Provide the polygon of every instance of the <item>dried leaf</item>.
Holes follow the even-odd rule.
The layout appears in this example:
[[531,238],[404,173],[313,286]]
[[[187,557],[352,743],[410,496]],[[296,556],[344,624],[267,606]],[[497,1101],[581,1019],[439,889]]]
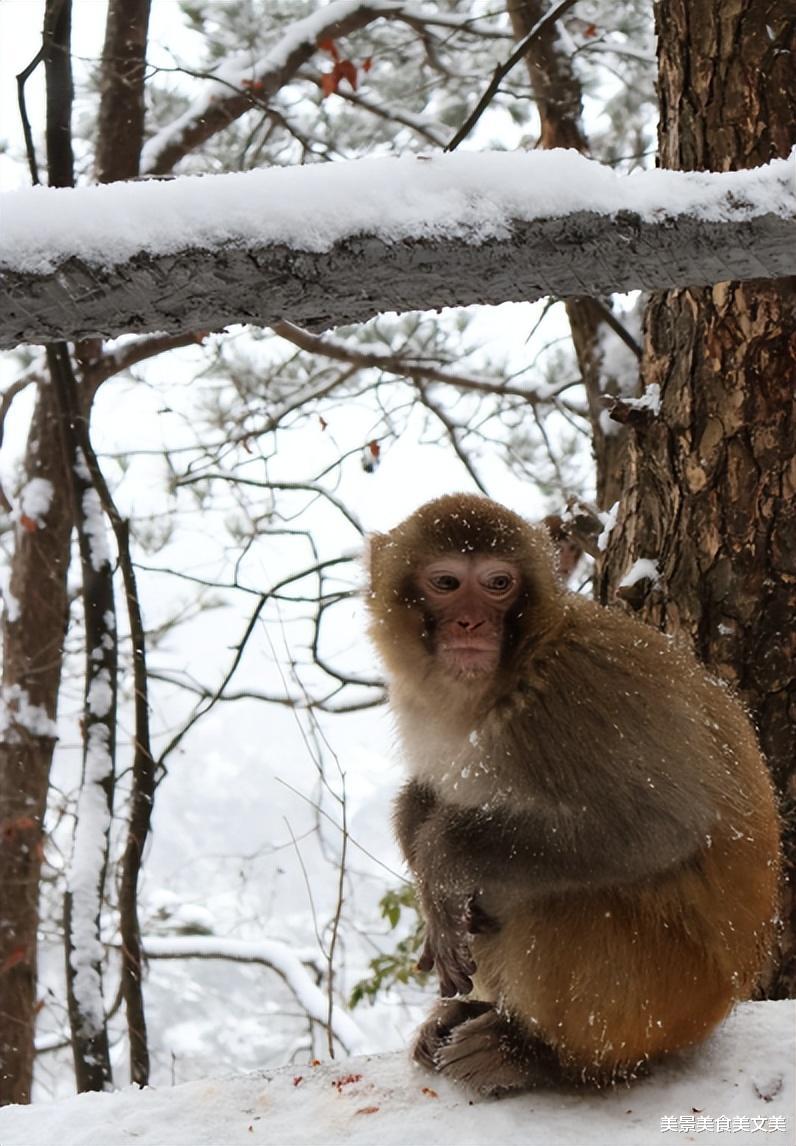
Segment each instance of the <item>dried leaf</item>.
[[340,80],[346,79],[355,92],[357,88],[357,69],[351,60],[339,60],[335,66],[335,70],[338,74],[338,85]]

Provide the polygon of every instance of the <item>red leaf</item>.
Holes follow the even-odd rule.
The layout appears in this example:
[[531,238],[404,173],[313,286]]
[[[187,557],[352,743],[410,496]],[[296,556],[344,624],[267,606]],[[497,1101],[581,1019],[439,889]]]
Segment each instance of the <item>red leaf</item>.
[[361,66],[364,73],[369,73],[372,67],[373,61],[372,55],[364,58]]
[[30,533],[36,532],[39,527],[37,522],[26,514],[22,513],[19,518],[20,524],[24,530]]
[[335,66],[335,70],[338,74],[338,84],[340,79],[346,79],[355,92],[357,88],[357,70],[355,65],[349,60],[339,60]]
[[338,81],[338,77],[336,73],[336,65],[335,70],[331,72],[322,74],[321,79],[321,86],[324,99],[337,91]]
[[318,48],[330,54],[334,60],[339,60],[339,54],[334,40],[330,38],[326,38],[318,41]]

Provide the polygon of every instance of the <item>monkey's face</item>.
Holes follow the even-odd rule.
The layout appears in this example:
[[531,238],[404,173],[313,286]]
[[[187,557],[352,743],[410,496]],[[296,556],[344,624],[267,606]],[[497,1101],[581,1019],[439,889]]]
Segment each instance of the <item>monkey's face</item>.
[[452,553],[429,561],[416,574],[417,587],[428,617],[433,653],[443,671],[457,677],[483,677],[494,673],[499,667],[504,640],[505,618],[521,593],[520,567],[513,561],[484,554]]

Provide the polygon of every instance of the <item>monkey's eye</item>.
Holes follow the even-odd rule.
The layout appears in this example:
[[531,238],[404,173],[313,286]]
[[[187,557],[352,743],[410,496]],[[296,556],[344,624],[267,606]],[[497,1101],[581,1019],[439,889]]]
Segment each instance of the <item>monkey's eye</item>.
[[455,576],[448,574],[441,574],[430,578],[431,585],[440,592],[450,592],[456,590],[460,584],[459,580]]
[[512,587],[514,580],[512,576],[508,573],[495,573],[486,580],[486,585],[489,590],[498,593],[505,593]]

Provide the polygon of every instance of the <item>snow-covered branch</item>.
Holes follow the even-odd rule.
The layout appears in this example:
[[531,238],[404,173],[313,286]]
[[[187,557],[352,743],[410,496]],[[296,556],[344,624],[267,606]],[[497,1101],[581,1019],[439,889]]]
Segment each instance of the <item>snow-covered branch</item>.
[[510,38],[510,34],[488,21],[437,12],[431,5],[405,3],[400,0],[334,0],[306,17],[289,24],[283,33],[263,56],[253,59],[251,53],[240,53],[224,61],[211,76],[206,77],[203,91],[184,113],[158,131],[145,144],[141,158],[141,173],[148,175],[169,174],[180,161],[253,107],[268,107],[268,101],[298,74],[318,50],[319,44],[340,39],[379,20],[400,20],[422,34],[429,28],[439,28],[449,35],[457,32],[480,38]]
[[[272,940],[254,942],[210,936],[192,936],[149,936],[143,938],[144,953],[151,959],[215,958],[247,963],[257,963],[268,967],[281,976],[301,1006],[310,1018],[325,1025],[328,1018],[328,999],[326,993],[316,985],[306,967],[288,944]],[[332,1011],[332,1033],[348,1053],[356,1053],[363,1048],[366,1037],[350,1016],[337,1007]]]
[[[334,0],[307,17],[290,24],[284,33],[263,57],[253,60],[250,53],[242,53],[225,61],[207,81],[204,90],[182,115],[163,128],[147,141],[141,155],[141,172],[150,176],[170,173],[178,162],[254,106],[264,106],[316,53],[320,42],[341,38],[379,19],[395,19],[407,5],[393,0]],[[419,16],[419,12],[412,6],[413,14]]]
[[707,284],[724,281],[782,277],[796,273],[796,199],[792,160],[778,160],[753,171],[710,174],[653,170],[624,177],[571,151],[552,151],[367,160],[150,183],[59,190],[36,188],[0,196],[4,232],[0,263],[0,345],[150,331],[213,330],[235,321],[269,325],[283,317],[315,330],[366,319],[378,313],[530,299]]

